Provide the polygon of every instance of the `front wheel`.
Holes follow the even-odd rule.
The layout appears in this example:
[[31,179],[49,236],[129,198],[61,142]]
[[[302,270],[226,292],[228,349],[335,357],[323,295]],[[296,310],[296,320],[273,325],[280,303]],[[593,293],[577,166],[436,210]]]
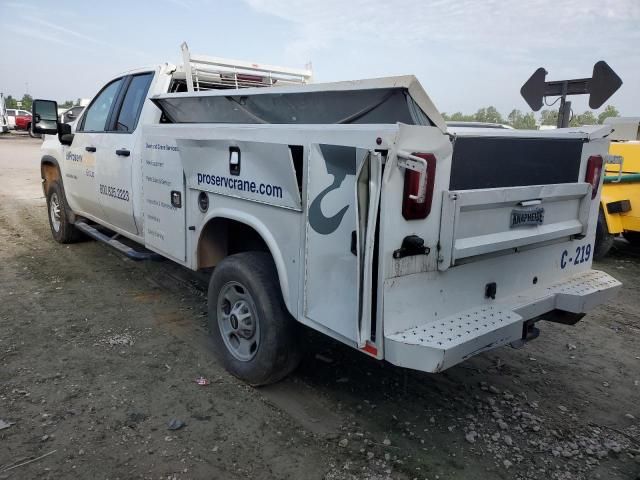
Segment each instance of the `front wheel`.
[[48,188],[47,195],[47,207],[50,226],[53,238],[58,242],[63,244],[77,242],[81,237],[81,232],[75,228],[75,226],[68,221],[68,209],[62,187],[59,181],[53,181]]
[[294,370],[300,359],[300,350],[298,342],[298,325],[289,313],[283,301],[275,265],[270,255],[264,252],[244,252],[226,257],[215,269],[210,281],[208,292],[208,317],[209,329],[215,348],[215,353],[230,373],[254,386],[264,385],[276,382]]

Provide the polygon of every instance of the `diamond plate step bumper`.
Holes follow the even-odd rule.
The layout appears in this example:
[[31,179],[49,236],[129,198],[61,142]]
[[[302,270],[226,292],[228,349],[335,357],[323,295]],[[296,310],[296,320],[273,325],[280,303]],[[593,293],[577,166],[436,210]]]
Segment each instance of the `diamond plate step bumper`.
[[516,296],[466,310],[442,319],[432,321],[401,332],[385,335],[385,357],[391,364],[428,372],[440,372],[479,353],[520,340],[523,334],[523,325],[526,320],[538,317],[556,309],[576,313],[583,313],[613,297],[622,284],[605,272],[590,270],[566,278],[550,285],[532,288]]
[[468,310],[446,318],[385,337],[385,358],[393,364],[430,372],[439,372],[483,351],[498,347],[522,337],[523,318],[514,312],[488,305]]
[[582,313],[588,311],[612,298],[623,284],[603,271],[591,270],[587,272],[571,277],[567,280],[553,284],[547,288],[547,291],[555,295],[556,308],[575,313]]

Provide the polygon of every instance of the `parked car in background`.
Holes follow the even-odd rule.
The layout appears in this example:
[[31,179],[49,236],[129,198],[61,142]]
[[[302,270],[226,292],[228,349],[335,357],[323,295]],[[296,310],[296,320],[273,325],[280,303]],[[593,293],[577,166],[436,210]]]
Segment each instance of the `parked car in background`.
[[29,130],[31,123],[32,117],[31,113],[24,111],[19,111],[26,113],[21,113],[15,116],[15,130]]
[[74,106],[61,113],[58,120],[62,123],[71,123],[77,120],[81,114],[85,107],[83,106]]
[[7,116],[9,129],[16,129],[16,117],[20,116],[31,115],[31,113],[26,110],[18,109],[7,109]]
[[23,130],[28,132],[31,137],[36,138],[40,138],[41,136],[40,134],[36,134],[33,132],[31,127],[32,123],[32,114],[28,112],[24,111],[19,112],[25,112],[24,114],[16,115],[15,118],[15,130]]

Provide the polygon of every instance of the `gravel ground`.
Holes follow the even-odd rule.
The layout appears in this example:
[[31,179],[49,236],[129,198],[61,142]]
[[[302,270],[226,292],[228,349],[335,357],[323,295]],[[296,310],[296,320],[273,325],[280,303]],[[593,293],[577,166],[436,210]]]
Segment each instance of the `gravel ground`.
[[[375,361],[319,335],[309,333],[307,354],[301,367],[289,378],[268,388],[252,389],[227,374],[213,358],[205,330],[206,304],[204,281],[170,262],[132,262],[101,243],[89,241],[64,247],[51,240],[39,175],[39,141],[13,134],[0,137],[0,479],[62,478],[131,479],[289,478],[334,479],[640,479],[640,253],[621,240],[607,260],[595,265],[625,282],[617,301],[597,309],[573,327],[540,322],[541,337],[519,350],[504,348],[481,355],[438,375],[422,374]],[[180,429],[168,430],[171,419],[185,423]],[[205,387],[195,383],[199,375],[211,380]]]

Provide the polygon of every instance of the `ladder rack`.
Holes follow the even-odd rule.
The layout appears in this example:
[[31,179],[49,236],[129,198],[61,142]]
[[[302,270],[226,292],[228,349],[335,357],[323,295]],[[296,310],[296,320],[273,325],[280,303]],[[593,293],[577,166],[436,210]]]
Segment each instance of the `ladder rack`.
[[188,92],[201,91],[215,89],[280,86],[285,85],[298,85],[312,83],[312,72],[310,63],[305,69],[296,69],[214,57],[195,55],[190,52],[187,44],[185,41],[181,46],[186,84]]

